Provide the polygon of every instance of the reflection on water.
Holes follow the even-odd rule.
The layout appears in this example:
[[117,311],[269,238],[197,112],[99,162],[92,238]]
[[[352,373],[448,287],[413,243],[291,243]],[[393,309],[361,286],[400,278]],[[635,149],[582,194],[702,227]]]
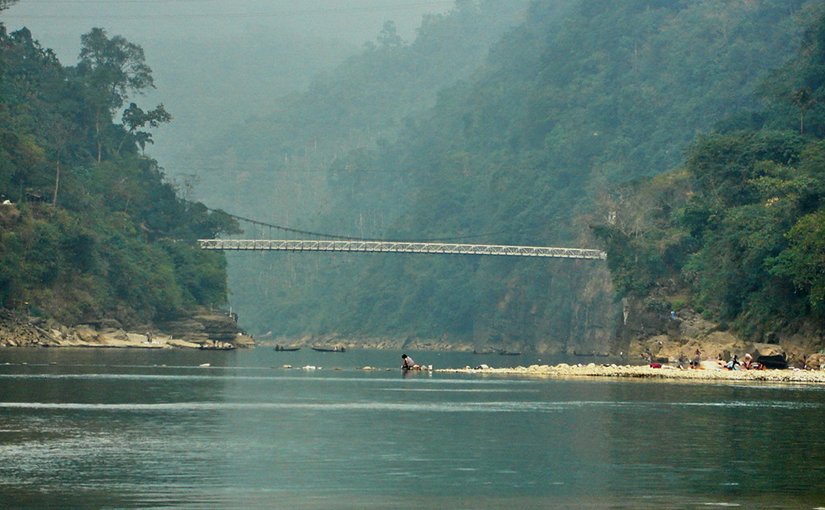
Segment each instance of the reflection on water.
[[[825,392],[820,387],[711,385],[609,380],[540,380],[419,373],[405,379],[396,368],[398,353],[359,351],[347,353],[278,353],[264,349],[227,353],[180,351],[9,350],[0,350],[0,493],[6,506],[162,507],[443,508],[644,508],[736,505],[745,507],[812,508],[825,504],[825,446],[821,427],[825,413]],[[412,353],[416,360],[436,360],[437,367],[472,364],[470,355]],[[283,364],[329,367],[310,371],[281,369]],[[355,368],[367,365],[388,370],[362,371]]]

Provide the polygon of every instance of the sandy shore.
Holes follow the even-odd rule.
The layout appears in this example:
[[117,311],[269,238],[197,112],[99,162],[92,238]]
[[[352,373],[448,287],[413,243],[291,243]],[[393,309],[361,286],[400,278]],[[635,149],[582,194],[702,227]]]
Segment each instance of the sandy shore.
[[694,370],[690,369],[681,369],[666,365],[661,368],[652,368],[648,366],[608,365],[607,366],[594,364],[582,365],[534,365],[527,367],[503,368],[476,368],[438,369],[437,372],[448,373],[463,373],[487,375],[519,376],[549,378],[629,378],[698,381],[765,382],[825,384],[825,370],[802,370],[796,369],[774,370],[727,370],[721,369],[711,362],[705,362],[703,368]]

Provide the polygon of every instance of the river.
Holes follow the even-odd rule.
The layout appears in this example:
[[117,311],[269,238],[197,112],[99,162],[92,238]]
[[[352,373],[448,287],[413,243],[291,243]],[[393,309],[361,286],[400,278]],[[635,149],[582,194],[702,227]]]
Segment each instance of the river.
[[[753,384],[708,384],[619,380],[545,380],[437,373],[400,374],[400,353],[375,351],[337,353],[277,352],[268,348],[230,352],[176,350],[36,349],[0,349],[0,507],[199,508],[683,508],[730,506],[769,508],[825,508],[825,387]],[[451,368],[483,362],[499,366],[537,361],[523,357],[411,352],[417,362]],[[284,369],[285,364],[316,369]],[[382,370],[363,371],[365,364]]]

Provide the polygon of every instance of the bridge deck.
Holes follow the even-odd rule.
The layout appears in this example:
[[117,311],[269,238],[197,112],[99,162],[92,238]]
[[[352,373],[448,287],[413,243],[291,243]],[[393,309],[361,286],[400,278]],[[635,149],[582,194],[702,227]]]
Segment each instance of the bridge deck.
[[381,252],[404,253],[439,254],[497,255],[510,256],[588,259],[602,260],[606,259],[606,253],[600,250],[556,247],[541,247],[505,245],[463,244],[377,241],[339,240],[262,240],[202,239],[197,241],[201,248],[207,250],[245,251],[314,251],[337,252]]

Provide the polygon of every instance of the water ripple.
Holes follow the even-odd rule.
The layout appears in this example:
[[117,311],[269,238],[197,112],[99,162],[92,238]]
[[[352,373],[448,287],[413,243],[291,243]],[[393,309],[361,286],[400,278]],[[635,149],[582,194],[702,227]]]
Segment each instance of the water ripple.
[[360,401],[356,402],[176,402],[154,403],[59,403],[37,402],[0,402],[0,409],[63,410],[99,411],[110,412],[146,412],[215,411],[230,410],[234,411],[301,410],[350,411],[354,410],[381,411],[454,412],[546,412],[595,407],[608,408],[669,407],[691,406],[696,407],[740,407],[786,409],[813,408],[822,408],[824,404],[776,401],[768,402],[675,403],[671,404],[610,401],[535,401],[457,402],[413,403]]

